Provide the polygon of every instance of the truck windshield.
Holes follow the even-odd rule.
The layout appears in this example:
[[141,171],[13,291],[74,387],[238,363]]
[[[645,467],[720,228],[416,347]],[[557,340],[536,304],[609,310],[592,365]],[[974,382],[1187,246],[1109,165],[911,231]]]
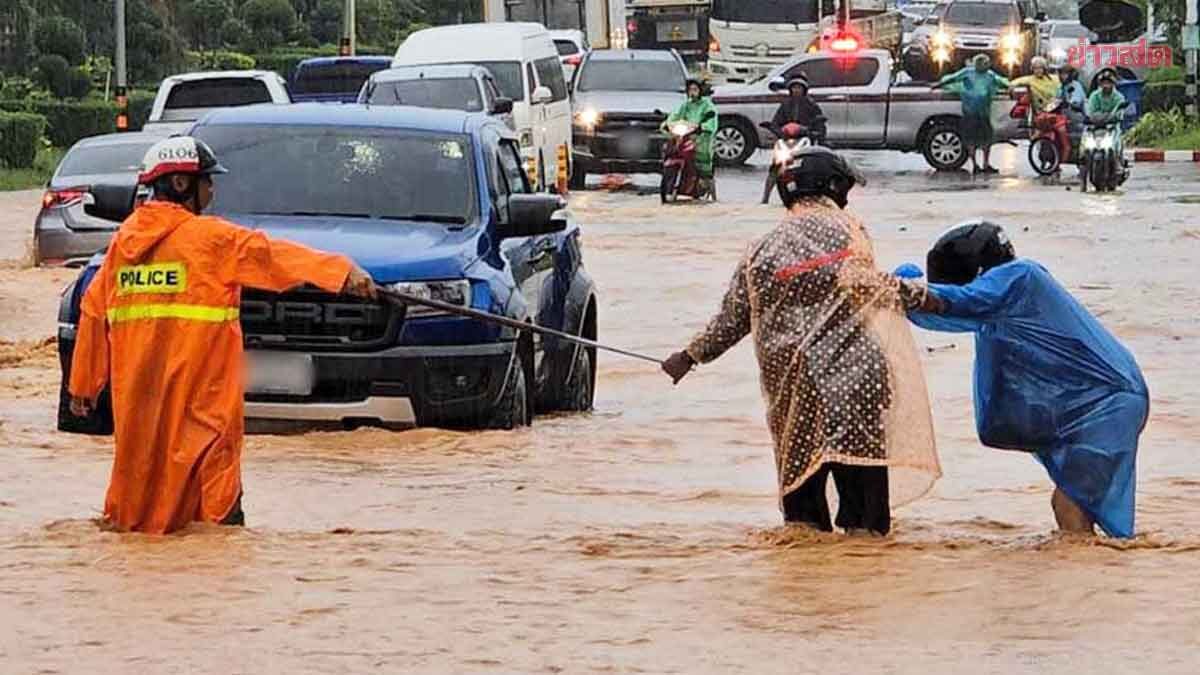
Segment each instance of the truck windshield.
[[462,78],[423,79],[377,82],[370,87],[363,102],[374,105],[403,105],[442,109],[454,109],[472,112],[483,111],[483,102],[479,86],[473,78]]
[[217,177],[213,211],[225,213],[344,217],[390,220],[410,220],[458,224],[471,223],[475,214],[475,178],[470,141],[466,135],[372,128],[288,125],[214,125],[197,130],[197,135],[209,144],[231,173]]
[[588,61],[579,77],[577,91],[658,91],[681,92],[685,91],[685,76],[679,65],[670,61],[640,61],[639,60],[592,60]]
[[957,2],[950,5],[945,17],[947,23],[956,25],[1003,26],[1017,22],[1017,16],[1015,5],[987,2]]
[[819,0],[713,0],[710,13],[711,18],[723,21],[754,23],[774,23],[778,24],[795,23],[807,24],[819,21]]

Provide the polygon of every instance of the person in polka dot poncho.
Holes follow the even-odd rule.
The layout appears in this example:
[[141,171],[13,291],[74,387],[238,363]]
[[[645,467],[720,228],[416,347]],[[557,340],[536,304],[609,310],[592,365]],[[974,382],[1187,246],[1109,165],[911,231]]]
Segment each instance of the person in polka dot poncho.
[[780,175],[779,190],[789,213],[776,228],[751,246],[738,265],[718,313],[686,349],[671,356],[663,366],[677,383],[693,366],[715,360],[749,334],[753,334],[770,430],[773,436],[781,506],[786,520],[829,532],[833,529],[825,493],[828,474],[833,474],[839,502],[836,524],[846,530],[886,534],[890,529],[890,507],[923,496],[941,474],[924,377],[904,312],[930,301],[923,284],[902,280],[876,269],[872,245],[863,223],[843,209],[851,186],[864,180],[842,157],[824,148],[801,149]]

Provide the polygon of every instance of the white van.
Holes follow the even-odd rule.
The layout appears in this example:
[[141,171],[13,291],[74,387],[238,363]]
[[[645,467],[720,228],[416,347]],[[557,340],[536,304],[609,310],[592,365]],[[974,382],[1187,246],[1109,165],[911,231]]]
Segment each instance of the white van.
[[569,161],[572,127],[570,102],[558,51],[544,25],[533,23],[480,23],[442,26],[421,30],[410,35],[398,48],[393,60],[393,67],[420,65],[469,63],[486,67],[491,71],[502,95],[513,100],[513,118],[518,132],[523,156],[537,168],[542,186],[554,185],[557,177],[557,160],[559,148],[565,146]]

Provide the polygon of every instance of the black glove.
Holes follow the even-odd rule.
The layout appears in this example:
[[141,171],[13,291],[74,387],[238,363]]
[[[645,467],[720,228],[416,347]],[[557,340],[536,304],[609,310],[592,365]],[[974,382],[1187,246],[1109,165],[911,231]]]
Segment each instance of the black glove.
[[662,369],[666,373],[673,379],[673,383],[677,384],[695,367],[696,363],[686,351],[681,351],[673,354],[666,360],[662,363]]

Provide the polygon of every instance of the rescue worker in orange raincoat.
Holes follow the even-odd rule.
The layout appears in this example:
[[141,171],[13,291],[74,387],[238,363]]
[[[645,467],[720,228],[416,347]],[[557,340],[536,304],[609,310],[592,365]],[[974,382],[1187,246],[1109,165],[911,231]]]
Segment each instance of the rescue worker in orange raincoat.
[[204,142],[180,135],[156,143],[147,153],[137,180],[152,187],[152,196],[125,220],[111,242],[104,262],[84,297],[69,386],[73,414],[87,415],[106,383],[111,383],[116,451],[103,515],[116,530],[167,534],[196,521],[233,525],[244,525],[240,461],[243,441],[243,346],[238,314],[242,285],[279,292],[307,282],[327,291],[373,297],[376,289],[369,275],[346,258],[276,239],[219,218],[200,215],[214,197],[212,174],[227,173]]

